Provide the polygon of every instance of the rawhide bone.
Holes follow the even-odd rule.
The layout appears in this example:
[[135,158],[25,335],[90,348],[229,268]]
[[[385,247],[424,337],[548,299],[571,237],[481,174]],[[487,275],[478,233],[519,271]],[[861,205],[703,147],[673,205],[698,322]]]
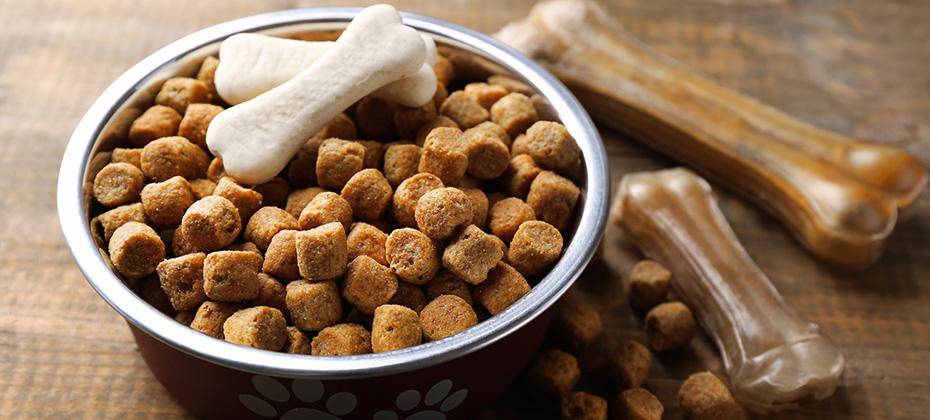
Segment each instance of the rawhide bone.
[[423,39],[416,30],[403,24],[397,10],[387,5],[376,5],[364,9],[357,15],[331,47],[312,64],[288,81],[252,99],[220,112],[211,122],[206,135],[207,145],[213,154],[221,158],[228,174],[245,184],[259,184],[273,178],[282,170],[303,144],[329,121],[372,91],[418,71],[426,60],[426,50]]
[[[247,101],[289,80],[320,58],[333,45],[331,41],[310,42],[249,33],[240,33],[227,38],[221,45],[219,53],[220,61],[215,74],[214,80],[218,93],[227,103],[234,105]],[[405,107],[419,107],[432,100],[436,90],[437,79],[433,68],[439,56],[433,38],[421,33],[426,49],[426,60],[417,72],[372,91],[371,96],[391,101]]]
[[833,394],[844,369],[844,358],[838,347],[813,324],[805,321],[788,305],[742,246],[714,200],[709,183],[685,167],[660,171],[629,174],[622,178],[616,194],[611,217],[648,257],[667,267],[673,273],[671,284],[677,294],[694,312],[698,321],[720,352],[736,399],[748,408],[761,413],[784,408],[804,397],[825,398]]
[[846,138],[803,122],[716,83],[668,57],[662,56],[632,37],[595,2],[583,0],[558,0],[538,3],[525,19],[508,24],[494,36],[543,64],[571,88],[595,118],[692,167],[702,175],[750,199],[781,221],[808,250],[827,262],[844,266],[866,266],[878,259],[895,224],[898,210],[916,200],[928,180],[927,170],[916,159],[898,148]]

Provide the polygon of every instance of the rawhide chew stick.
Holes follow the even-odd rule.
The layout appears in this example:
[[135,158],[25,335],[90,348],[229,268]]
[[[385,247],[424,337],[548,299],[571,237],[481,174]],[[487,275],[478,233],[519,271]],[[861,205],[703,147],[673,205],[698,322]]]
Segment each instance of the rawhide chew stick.
[[618,187],[611,217],[647,256],[668,268],[672,273],[672,286],[683,302],[689,306],[706,333],[715,342],[723,360],[735,397],[748,408],[761,413],[784,408],[804,397],[825,398],[833,394],[844,369],[844,357],[837,346],[827,337],[821,334],[817,325],[805,321],[788,305],[742,246],[713,199],[709,184],[687,168],[624,175]]
[[750,199],[781,221],[804,246],[819,258],[839,266],[866,266],[878,259],[897,220],[897,210],[914,201],[928,181],[927,171],[919,161],[898,148],[856,140],[822,130],[720,85],[677,62],[654,51],[631,36],[596,3],[584,0],[560,0],[538,3],[527,18],[511,23],[495,36],[541,63],[570,87],[594,117],[630,135],[697,170],[702,175]]
[[426,54],[423,39],[416,30],[404,25],[396,9],[387,5],[377,5],[363,9],[347,27],[338,40],[314,63],[286,82],[252,99],[221,112],[212,121],[207,132],[207,144],[212,153],[222,159],[227,174],[245,184],[259,184],[269,180],[278,174],[307,140],[328,122],[354,103],[380,87],[416,72],[426,60]]
[[[227,103],[234,105],[247,101],[289,80],[316,61],[332,46],[333,42],[327,41],[313,42],[289,39],[250,33],[240,33],[230,37],[221,44],[219,55],[220,59],[214,78],[217,91]],[[430,36],[421,34],[426,48],[426,60],[416,72],[377,89],[370,94],[374,97],[388,100],[407,107],[419,107],[432,100],[436,90],[437,80],[433,68],[438,56],[434,40]]]

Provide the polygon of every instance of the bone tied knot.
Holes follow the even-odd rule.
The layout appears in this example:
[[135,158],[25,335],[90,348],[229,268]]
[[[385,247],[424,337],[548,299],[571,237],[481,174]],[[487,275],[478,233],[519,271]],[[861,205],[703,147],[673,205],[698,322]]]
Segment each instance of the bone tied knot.
[[[431,68],[437,56],[432,39],[403,24],[397,10],[387,5],[375,5],[362,10],[336,41],[318,43],[278,39],[256,35],[234,36],[225,41],[220,50],[221,61],[215,79],[217,90],[224,99],[236,104],[213,118],[206,135],[207,146],[214,155],[221,158],[227,173],[244,184],[260,184],[274,177],[284,168],[303,143],[327,123],[354,103],[370,94],[408,106],[420,106],[431,99],[436,90],[436,77]],[[302,57],[301,60],[284,60],[290,56]]]

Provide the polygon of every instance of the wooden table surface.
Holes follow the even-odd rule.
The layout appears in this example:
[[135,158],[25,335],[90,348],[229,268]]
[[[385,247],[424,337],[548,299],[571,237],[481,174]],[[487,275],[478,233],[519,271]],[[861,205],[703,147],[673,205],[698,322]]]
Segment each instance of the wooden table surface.
[[[86,283],[73,260],[59,229],[55,198],[59,161],[73,129],[90,104],[115,78],[140,59],[181,36],[226,20],[263,12],[310,6],[361,5],[342,1],[211,1],[163,0],[150,2],[37,0],[0,0],[0,418],[39,418],[136,419],[193,417],[169,396],[145,366],[123,320]],[[844,0],[798,1],[776,0],[621,0],[604,3],[632,34],[659,50],[732,87],[816,125],[847,135],[902,147],[930,166],[930,2]],[[879,263],[864,270],[843,270],[823,264],[802,251],[779,224],[741,199],[721,190],[720,205],[747,250],[789,302],[806,319],[816,323],[842,347],[848,361],[841,386],[833,397],[772,416],[776,418],[930,419],[930,198],[926,191],[897,226]],[[580,360],[586,374],[579,387],[611,399],[616,395],[602,389],[595,372],[606,351],[625,339],[645,339],[640,319],[628,308],[621,283],[638,257],[615,227],[607,230],[602,261],[592,263],[570,293],[597,305],[604,320],[604,332]],[[705,336],[699,334],[686,349],[656,356],[647,386],[666,405],[665,419],[682,418],[675,399],[678,387],[689,374],[708,369],[721,373],[721,361]],[[402,1],[393,2],[399,9],[441,18],[490,34],[511,19],[524,16],[534,1]],[[602,128],[615,185],[624,173],[676,165],[609,129]],[[519,384],[478,418],[558,418],[557,408],[532,402]]]

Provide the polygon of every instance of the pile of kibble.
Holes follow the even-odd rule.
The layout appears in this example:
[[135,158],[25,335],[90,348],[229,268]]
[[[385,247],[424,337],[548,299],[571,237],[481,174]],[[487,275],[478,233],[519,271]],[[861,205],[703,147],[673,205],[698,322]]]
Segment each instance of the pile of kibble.
[[164,82],[150,106],[129,117],[121,146],[96,157],[102,164],[93,182],[92,193],[97,207],[91,228],[112,264],[145,301],[193,329],[233,343],[266,350],[315,355],[344,355],[391,351],[450,336],[500,312],[529,292],[561,255],[565,231],[571,227],[581,191],[574,180],[582,165],[580,149],[563,125],[553,120],[548,104],[523,83],[503,75],[456,74],[455,54],[445,54],[436,62],[437,90],[434,99],[420,108],[406,108],[372,96],[364,98],[329,123],[306,142],[280,176],[260,185],[243,185],[225,173],[221,159],[211,156],[204,139],[211,120],[226,108],[212,81],[219,59],[205,58],[196,77],[173,77]]
[[[652,365],[652,352],[668,352],[687,346],[696,333],[696,323],[690,309],[679,301],[667,302],[671,273],[664,267],[650,260],[643,260],[638,263],[631,272],[626,292],[630,305],[635,311],[645,314],[644,327],[649,347],[635,340],[628,340],[615,347],[597,374],[615,393],[610,403],[597,391],[578,390],[582,375],[578,359],[602,332],[601,316],[594,307],[570,296],[562,299],[558,304],[548,335],[550,344],[538,353],[525,372],[525,386],[530,394],[542,402],[560,401],[562,420],[660,420],[665,410],[661,401],[644,386]],[[744,413],[724,383],[711,372],[701,372],[690,376],[679,389],[678,402],[685,417],[691,420],[735,420],[743,417]]]

